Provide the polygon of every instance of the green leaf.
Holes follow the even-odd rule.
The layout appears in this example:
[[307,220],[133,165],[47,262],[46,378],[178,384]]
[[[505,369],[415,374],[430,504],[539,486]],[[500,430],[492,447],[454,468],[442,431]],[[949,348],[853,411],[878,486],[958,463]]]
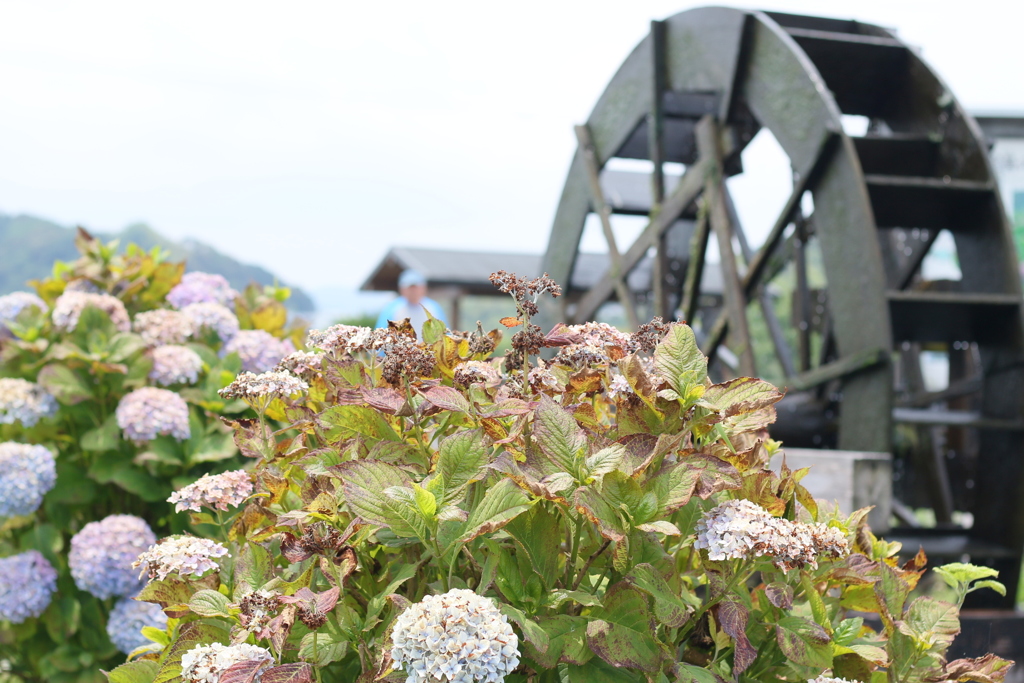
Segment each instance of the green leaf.
[[562,540],[559,519],[552,513],[542,506],[534,506],[529,512],[519,515],[507,524],[506,530],[515,540],[520,548],[529,556],[532,569],[542,580],[546,588],[554,586],[558,577],[559,565],[559,554],[557,550]]
[[604,597],[603,608],[595,608],[591,615],[594,620],[589,623],[587,629],[587,641],[592,650],[607,663],[617,667],[637,668],[649,672],[658,671],[664,656],[662,649],[654,637],[657,624],[648,607],[646,595],[627,583],[619,582],[610,588]]
[[615,445],[602,449],[585,459],[585,480],[596,479],[600,479],[605,475],[618,469],[623,462],[626,455],[626,450],[620,443]]
[[58,459],[56,465],[57,477],[55,485],[45,496],[45,501],[49,504],[58,504],[65,505],[86,504],[92,502],[96,498],[97,488],[92,480],[88,477],[84,469],[63,459]]
[[998,577],[999,572],[989,567],[979,566],[967,563],[952,563],[933,568],[933,571],[941,577],[950,586],[956,588],[960,584],[968,584],[979,579],[992,578]]
[[330,468],[331,473],[340,477],[343,483],[342,489],[345,501],[354,514],[358,515],[368,523],[391,528],[399,536],[416,536],[418,532],[396,509],[394,500],[383,492],[392,487],[407,487],[410,483],[410,479],[404,471],[393,465],[378,461],[364,460],[346,462]]
[[137,353],[145,349],[145,344],[142,338],[136,334],[120,332],[114,335],[110,340],[107,356],[106,357],[109,362],[120,363],[124,362]]
[[900,631],[914,638],[926,648],[935,645],[947,646],[951,644],[954,638],[960,631],[960,625],[958,617],[958,609],[956,605],[926,597],[918,597],[911,604],[907,612],[906,617],[898,626]]
[[537,625],[547,634],[548,644],[546,651],[541,651],[529,641],[524,641],[525,654],[546,670],[553,668],[560,662],[579,665],[584,664],[592,658],[594,654],[587,648],[586,635],[587,620],[583,617],[566,615],[559,615],[551,617],[538,617]]
[[432,482],[437,481],[443,494],[442,501],[444,505],[459,502],[469,484],[482,478],[484,472],[483,468],[488,462],[490,449],[484,443],[483,434],[479,429],[459,432],[442,440],[439,446],[439,454]]
[[418,509],[425,518],[432,518],[437,511],[437,501],[433,493],[423,488],[418,483],[412,483],[414,499]]
[[[428,517],[424,515],[417,498],[416,492],[412,487],[394,486],[384,489],[385,505],[388,512],[389,527],[398,536],[411,536],[421,539],[426,539],[428,535]],[[434,495],[424,490],[429,495]]]
[[549,638],[547,633],[539,624],[528,617],[520,610],[510,605],[503,603],[499,603],[499,611],[519,626],[526,641],[532,645],[536,650],[542,653],[547,651],[549,644]]
[[373,441],[387,440],[400,442],[404,441],[394,430],[381,413],[370,407],[358,405],[335,405],[320,414],[319,419],[325,428],[325,437],[327,441],[332,443],[353,437],[357,435],[363,435]]
[[584,434],[572,416],[545,394],[541,394],[540,404],[535,413],[534,430],[533,436],[544,455],[556,465],[559,470],[573,474],[579,480],[578,456],[585,445]]
[[321,667],[343,659],[348,652],[348,641],[340,634],[331,633],[328,629],[309,633],[302,637],[299,648],[299,657],[304,660],[316,666]]
[[422,339],[425,344],[429,346],[434,344],[442,338],[446,330],[446,326],[444,322],[434,316],[424,307],[428,317],[422,327]]
[[228,604],[228,597],[217,591],[208,589],[204,589],[196,592],[190,599],[188,604],[190,609],[201,616],[208,617],[229,617]]
[[719,681],[711,671],[707,669],[689,664],[683,663],[679,663],[678,668],[679,676],[676,683],[719,683]]
[[168,482],[157,479],[145,471],[130,463],[126,462],[121,464],[112,474],[111,481],[125,490],[138,496],[147,502],[158,502],[165,501],[172,491]]
[[136,660],[121,665],[106,673],[107,679],[110,683],[152,683],[160,666],[156,662],[149,660]]
[[770,406],[779,401],[783,395],[775,386],[763,380],[749,377],[740,377],[707,388],[702,397],[703,403],[708,403],[712,405],[726,417],[756,411]]
[[858,636],[865,620],[860,617],[851,618],[845,619],[837,626],[833,635],[833,642],[838,645],[846,646],[853,642]]
[[707,359],[699,350],[692,330],[688,325],[678,324],[670,327],[666,335],[655,350],[654,363],[659,374],[663,376],[677,393],[685,395],[693,385],[703,385],[707,377]]
[[[651,564],[643,563],[634,566],[624,578],[626,582],[630,583],[654,598],[654,613],[659,622],[671,628],[679,628],[688,621],[691,611],[690,607],[669,585],[663,576],[659,574]],[[691,605],[700,603],[699,599],[691,594],[687,593]]]
[[807,619],[789,616],[781,618],[776,626],[776,639],[781,650],[789,659],[798,664],[816,668],[820,670],[831,667],[832,661],[832,650],[830,638],[823,628],[817,624]]
[[273,560],[268,550],[259,544],[250,542],[244,545],[240,550],[235,568],[234,587],[233,595],[236,601],[251,591],[258,590],[273,578]]
[[992,580],[982,580],[984,581],[979,581],[972,586],[971,591],[984,588],[991,588],[1001,595],[1005,597],[1006,593],[1006,586],[1000,582]]
[[633,672],[610,665],[599,658],[593,658],[581,666],[569,664],[566,670],[567,683],[638,683],[643,679]]
[[56,363],[51,363],[42,368],[38,373],[37,382],[60,402],[67,405],[73,405],[85,400],[93,398],[92,387],[67,366]]
[[532,504],[525,492],[510,479],[506,478],[489,488],[480,502],[470,511],[468,519],[464,526],[459,542],[465,543],[481,535],[489,533],[501,528],[510,521],[530,508]]
[[86,451],[100,451],[117,450],[121,443],[121,434],[114,414],[110,414],[101,426],[93,429],[83,434],[79,441],[80,448]]

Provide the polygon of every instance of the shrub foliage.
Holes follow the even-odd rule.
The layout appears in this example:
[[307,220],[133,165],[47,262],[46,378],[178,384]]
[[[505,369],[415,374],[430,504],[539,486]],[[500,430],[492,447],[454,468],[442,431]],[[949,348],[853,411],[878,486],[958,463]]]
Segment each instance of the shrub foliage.
[[[924,553],[900,564],[897,545],[876,538],[865,524],[866,509],[846,515],[812,498],[766,431],[781,392],[752,377],[713,384],[690,327],[653,321],[630,336],[598,324],[556,328],[546,334],[530,322],[539,294],[559,294],[555,283],[498,273],[494,282],[515,299],[517,314],[502,321],[516,330],[508,356],[490,361],[499,334],[451,332],[430,319],[417,336],[406,322],[384,330],[339,326],[309,335],[313,353],[293,355],[278,373],[243,375],[222,393],[247,401],[251,416],[228,420],[241,453],[251,459],[255,494],[224,515],[215,500],[192,507],[191,522],[200,530],[218,522],[215,549],[183,556],[173,548],[197,544],[181,537],[157,545],[145,560],[153,578],[138,598],[161,606],[168,617],[167,628],[144,631],[157,647],[110,672],[114,683],[182,680],[261,681],[389,681],[448,680],[502,680],[551,682],[804,681],[826,676],[894,683],[1001,680],[1010,663],[993,656],[948,662],[943,657],[958,629],[959,604],[911,594],[925,569]],[[969,590],[1001,587],[986,568],[949,564],[938,570],[961,602]],[[864,614],[878,615],[880,631],[868,626]]]
[[[0,298],[0,510],[0,680],[103,681],[100,668],[111,669],[124,661],[126,643],[140,644],[140,625],[167,623],[149,604],[124,602],[142,586],[136,570],[110,562],[117,553],[136,555],[148,532],[160,536],[195,528],[166,501],[172,492],[203,474],[240,466],[241,460],[229,429],[217,418],[247,411],[245,403],[223,399],[216,393],[242,369],[242,357],[222,353],[225,341],[213,330],[170,308],[166,297],[181,281],[185,264],[167,262],[159,249],[147,253],[131,245],[123,253],[80,230],[77,242],[82,257],[71,263],[57,263],[50,278],[33,283],[38,294],[18,293]],[[286,290],[252,288],[241,294],[233,292],[221,316],[244,329],[263,329],[278,338],[298,338],[299,329],[287,325]],[[103,520],[94,533],[79,534],[90,524]],[[144,400],[125,401],[132,393]]]

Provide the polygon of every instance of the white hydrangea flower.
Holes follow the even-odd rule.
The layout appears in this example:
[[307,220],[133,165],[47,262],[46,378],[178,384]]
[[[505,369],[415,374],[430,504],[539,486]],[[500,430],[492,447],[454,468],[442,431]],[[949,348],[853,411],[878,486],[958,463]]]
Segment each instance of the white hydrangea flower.
[[294,352],[283,358],[275,369],[280,370],[288,371],[300,376],[307,375],[312,376],[321,371],[323,362],[323,355],[313,352],[300,350]]
[[808,679],[808,683],[860,683],[859,681],[846,679],[837,677],[828,677],[823,674],[813,679]]
[[203,361],[197,353],[188,347],[177,345],[162,345],[152,349],[151,354],[153,365],[148,378],[163,386],[169,386],[175,384],[194,384],[198,379],[199,374],[203,366]]
[[108,294],[66,290],[55,302],[52,314],[53,323],[59,329],[70,332],[76,328],[82,312],[88,307],[95,307],[106,313],[115,327],[122,332],[128,332],[131,328],[131,322],[124,304],[117,298]]
[[492,600],[465,589],[454,589],[445,594],[429,596],[406,609],[397,619],[392,633],[393,647],[391,654],[396,668],[405,670],[408,683],[426,683],[431,680],[464,683],[484,682],[499,683],[519,665],[518,639],[507,620]]
[[272,654],[265,648],[245,643],[228,646],[218,643],[207,645],[198,645],[184,654],[181,660],[182,672],[181,676],[183,683],[219,683],[221,675],[234,664],[250,661],[261,661],[269,665],[273,660]]
[[252,475],[243,470],[234,470],[215,475],[206,474],[193,483],[171,494],[167,501],[176,504],[175,509],[179,512],[186,510],[199,511],[204,506],[224,511],[230,506],[240,506],[253,491]]
[[307,346],[318,348],[329,353],[340,355],[366,350],[370,348],[373,336],[373,328],[341,324],[337,324],[325,330],[311,330],[307,337]]
[[620,395],[627,395],[634,392],[625,377],[621,374],[614,374],[613,378],[607,389],[608,397],[614,399]]
[[232,398],[253,399],[271,397],[285,397],[308,390],[309,386],[306,382],[286,371],[270,371],[258,374],[251,372],[242,372],[226,387],[218,391],[219,395],[225,398]]
[[59,408],[56,399],[41,386],[35,383],[19,378],[0,378],[0,424],[12,424],[19,421],[25,427],[33,427],[41,418],[54,416]]
[[141,568],[140,577],[147,574],[150,579],[162,580],[172,573],[176,573],[183,578],[189,576],[200,577],[212,570],[218,569],[218,565],[211,558],[223,557],[228,554],[227,548],[211,540],[189,536],[174,536],[163,539],[138,556],[132,564],[132,568]]
[[784,571],[797,567],[809,566],[816,569],[818,557],[834,558],[848,553],[848,542],[840,530],[821,524],[804,524],[774,517],[768,511],[748,500],[729,500],[709,511],[697,524],[696,548],[707,550],[709,560],[716,561],[766,556],[771,557],[775,565]]
[[133,323],[134,330],[140,335],[147,346],[174,345],[183,344],[196,330],[196,324],[191,317],[180,311],[164,309],[157,309],[138,313],[135,317]]

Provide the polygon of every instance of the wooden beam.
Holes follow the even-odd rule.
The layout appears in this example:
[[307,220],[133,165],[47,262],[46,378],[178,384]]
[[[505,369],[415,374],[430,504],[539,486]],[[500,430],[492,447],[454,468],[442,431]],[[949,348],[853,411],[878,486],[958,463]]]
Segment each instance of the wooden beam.
[[611,266],[609,273],[619,301],[626,313],[629,324],[635,330],[639,325],[633,299],[626,283],[628,272],[623,270],[622,258],[617,246],[610,219],[612,211],[605,199],[600,183],[600,172],[596,154],[588,127],[584,124],[575,127],[576,136],[583,155],[585,168],[593,210],[599,215],[604,235],[607,243]]
[[[623,254],[621,264],[624,273],[628,273],[634,268],[669,227],[673,224],[700,193],[704,182],[705,164],[700,161],[689,166],[673,191],[664,202],[661,210],[648,224],[630,248]],[[611,295],[614,289],[609,271],[580,299],[571,321],[578,323],[590,320],[596,311]]]
[[695,317],[699,298],[699,293],[706,257],[706,253],[710,231],[706,212],[702,207],[698,215],[690,246],[690,256],[680,309],[684,320],[692,323]]
[[799,374],[787,380],[787,388],[796,391],[804,391],[815,387],[821,384],[853,374],[872,367],[880,363],[887,362],[889,353],[886,349],[878,348],[857,353]]
[[894,288],[900,290],[906,289],[920,268],[924,259],[927,255],[941,231],[937,229],[930,229],[928,238],[918,245],[918,248],[913,249],[906,262],[900,270],[896,277]]
[[710,225],[716,236],[719,248],[726,303],[732,331],[735,335],[737,348],[733,350],[739,354],[741,375],[756,376],[756,369],[753,345],[746,314],[747,296],[740,276],[732,242],[733,231],[724,196],[723,159],[720,144],[721,129],[716,120],[710,117],[705,117],[696,125],[695,134],[700,157],[709,161],[709,170],[706,176],[705,195]]

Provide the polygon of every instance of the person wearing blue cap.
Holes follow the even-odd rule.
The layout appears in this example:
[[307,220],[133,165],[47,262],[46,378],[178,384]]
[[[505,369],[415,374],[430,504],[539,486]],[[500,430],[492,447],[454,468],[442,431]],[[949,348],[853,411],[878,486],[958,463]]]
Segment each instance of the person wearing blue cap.
[[435,317],[447,323],[443,310],[439,303],[427,296],[426,280],[422,274],[414,270],[409,269],[402,272],[398,281],[398,288],[399,296],[387,305],[378,317],[376,324],[377,328],[387,327],[389,321],[400,321],[408,317],[418,336],[427,318],[426,310]]

